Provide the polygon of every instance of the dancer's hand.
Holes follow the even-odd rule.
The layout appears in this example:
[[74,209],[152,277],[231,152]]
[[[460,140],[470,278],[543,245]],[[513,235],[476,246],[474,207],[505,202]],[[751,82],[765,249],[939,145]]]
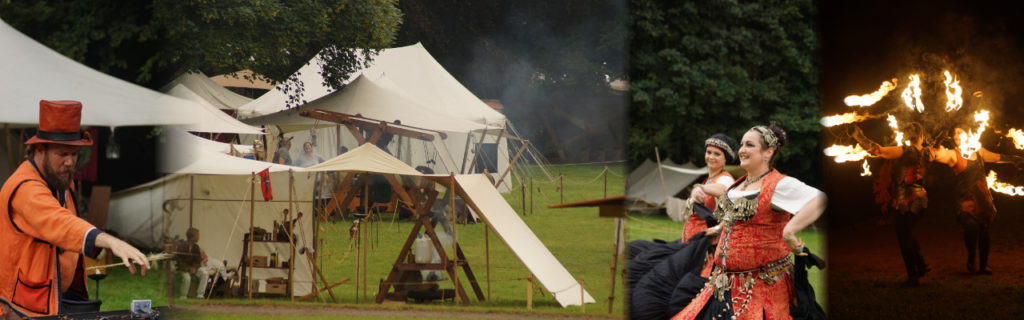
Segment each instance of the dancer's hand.
[[707,195],[700,184],[696,184],[698,185],[695,185],[692,191],[690,196],[690,200],[694,203],[698,203],[702,204],[705,202]]
[[794,255],[799,256],[807,256],[808,254],[803,251],[805,244],[801,239],[794,235],[784,235],[783,237],[786,242],[789,249]]

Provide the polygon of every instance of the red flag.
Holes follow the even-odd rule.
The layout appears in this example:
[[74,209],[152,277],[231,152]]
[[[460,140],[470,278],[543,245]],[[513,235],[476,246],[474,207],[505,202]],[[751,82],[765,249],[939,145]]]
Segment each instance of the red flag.
[[264,200],[268,201],[272,200],[272,189],[271,185],[269,168],[259,172],[258,174],[260,178],[260,184]]

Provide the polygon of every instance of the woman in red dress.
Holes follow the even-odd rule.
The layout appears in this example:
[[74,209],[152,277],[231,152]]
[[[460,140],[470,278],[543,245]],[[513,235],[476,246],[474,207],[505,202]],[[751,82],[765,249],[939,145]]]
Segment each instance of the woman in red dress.
[[719,226],[709,229],[707,234],[719,233],[721,237],[708,274],[709,280],[700,292],[674,319],[791,319],[790,306],[794,299],[791,252],[803,255],[803,242],[795,234],[813,223],[825,209],[826,199],[824,193],[772,168],[778,152],[786,143],[786,134],[780,127],[772,126],[755,126],[743,136],[738,154],[741,166],[749,173],[740,179],[722,196],[717,199],[715,214],[720,222]]
[[[719,133],[712,136],[705,141],[706,150],[704,159],[708,169],[708,177],[700,184],[694,185],[687,206],[694,204],[700,204],[710,209],[715,208],[715,198],[721,196],[735,181],[734,177],[725,169],[725,165],[734,162],[737,158],[735,152],[737,146],[735,140],[724,134]],[[705,220],[691,210],[686,210],[690,213],[685,218],[684,224],[681,234],[681,242],[686,243],[692,237],[707,230],[709,226]]]

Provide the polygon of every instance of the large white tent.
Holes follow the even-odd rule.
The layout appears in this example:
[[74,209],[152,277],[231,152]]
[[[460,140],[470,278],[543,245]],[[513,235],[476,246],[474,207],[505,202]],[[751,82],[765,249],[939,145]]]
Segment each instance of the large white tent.
[[204,100],[219,109],[227,109],[234,110],[252,101],[253,99],[240,95],[226,88],[215,82],[201,72],[189,72],[181,75],[170,82],[161,89],[164,93],[171,91],[171,89],[180,84],[192,91]]
[[191,115],[200,108],[195,102],[164,94],[118,79],[87,67],[52,50],[23,34],[4,22],[0,21],[0,73],[0,95],[5,101],[0,107],[0,122],[14,124],[37,124],[39,100],[76,100],[82,102],[83,108],[81,121],[82,125],[115,127],[125,126],[179,124],[191,123]]
[[[296,227],[297,247],[313,246],[313,229],[312,198],[315,175],[311,173],[293,173],[295,193],[289,198],[289,171],[298,168],[230,156],[217,151],[213,144],[198,144],[188,152],[191,161],[164,178],[115,193],[111,198],[108,228],[117,232],[122,238],[144,247],[159,248],[163,242],[173,238],[184,239],[186,230],[191,226],[200,230],[200,245],[211,259],[225,260],[228,266],[238,266],[241,260],[244,234],[249,232],[249,216],[252,209],[253,225],[271,231],[275,221],[284,221],[283,209],[289,209],[305,213]],[[296,254],[293,295],[300,296],[311,292],[313,285],[312,269],[313,263],[304,256]],[[273,201],[264,201],[258,185],[253,185],[252,174],[269,168],[273,193]],[[268,255],[272,252],[288,258],[288,246],[277,243],[253,243],[256,255]],[[287,277],[287,269],[253,268],[254,278]],[[172,130],[168,135],[189,141],[202,137],[183,138]]]

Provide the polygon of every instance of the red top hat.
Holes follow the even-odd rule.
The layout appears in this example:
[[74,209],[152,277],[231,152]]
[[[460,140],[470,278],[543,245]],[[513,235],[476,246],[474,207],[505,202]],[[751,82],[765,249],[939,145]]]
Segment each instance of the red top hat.
[[81,131],[80,125],[82,104],[77,101],[56,101],[40,100],[39,126],[37,134],[24,144],[52,143],[79,146],[90,146],[93,142],[90,135],[86,132]]

